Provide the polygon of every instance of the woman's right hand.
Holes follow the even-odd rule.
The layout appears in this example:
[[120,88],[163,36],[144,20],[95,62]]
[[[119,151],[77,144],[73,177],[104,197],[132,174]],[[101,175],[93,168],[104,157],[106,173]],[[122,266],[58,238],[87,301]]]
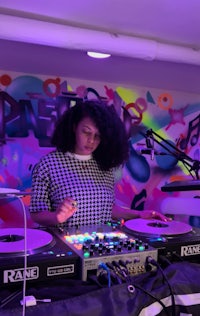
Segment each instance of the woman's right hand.
[[62,223],[66,221],[74,214],[77,209],[77,202],[73,199],[69,197],[67,197],[59,206],[56,212],[56,216],[57,220],[58,223]]

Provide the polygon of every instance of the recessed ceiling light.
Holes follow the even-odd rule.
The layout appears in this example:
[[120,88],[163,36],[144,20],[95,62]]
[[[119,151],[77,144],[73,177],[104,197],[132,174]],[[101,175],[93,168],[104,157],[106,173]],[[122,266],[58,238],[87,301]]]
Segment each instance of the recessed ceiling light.
[[111,54],[102,53],[89,51],[88,50],[87,55],[94,58],[107,58],[111,56]]

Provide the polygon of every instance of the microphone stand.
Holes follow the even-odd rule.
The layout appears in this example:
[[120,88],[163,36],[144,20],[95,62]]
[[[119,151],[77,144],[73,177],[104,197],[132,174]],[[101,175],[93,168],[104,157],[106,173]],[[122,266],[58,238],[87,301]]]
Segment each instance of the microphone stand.
[[[151,139],[161,146],[163,148],[166,150],[179,161],[183,163],[187,168],[189,172],[193,179],[199,180],[200,161],[196,160],[193,159],[183,152],[176,147],[171,143],[162,137],[151,129],[146,131],[146,132],[147,133],[142,135],[147,139]],[[192,173],[194,170],[195,176]],[[160,142],[162,141],[165,143],[164,144]]]

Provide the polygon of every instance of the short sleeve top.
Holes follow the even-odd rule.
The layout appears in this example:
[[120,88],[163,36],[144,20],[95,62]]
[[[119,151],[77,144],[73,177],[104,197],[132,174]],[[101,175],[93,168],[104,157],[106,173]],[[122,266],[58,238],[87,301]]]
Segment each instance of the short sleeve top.
[[40,212],[46,210],[51,211],[55,211],[59,205],[66,197],[70,197],[77,201],[77,205],[78,209],[71,218],[66,221],[65,226],[69,227],[104,223],[111,220],[112,207],[114,202],[114,170],[112,169],[105,171],[101,170],[93,157],[86,160],[81,160],[71,153],[65,153],[55,150],[43,157],[41,159],[34,169],[32,179],[32,193],[30,207],[30,212]]

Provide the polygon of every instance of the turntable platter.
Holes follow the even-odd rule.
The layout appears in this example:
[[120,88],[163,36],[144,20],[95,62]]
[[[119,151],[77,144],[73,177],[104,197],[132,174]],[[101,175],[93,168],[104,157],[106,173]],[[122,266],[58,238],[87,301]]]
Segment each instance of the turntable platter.
[[171,236],[184,234],[189,232],[192,231],[192,227],[189,225],[185,223],[179,222],[177,221],[165,222],[158,220],[135,219],[134,219],[125,222],[124,226],[130,231],[133,233],[137,233],[143,235],[148,235],[155,236],[155,235],[159,236],[163,235],[164,236]]
[[[23,256],[25,251],[25,229],[23,228],[6,228],[0,230],[0,257],[9,256]],[[42,251],[47,248],[45,247],[53,246],[54,242],[53,236],[49,233],[48,232],[37,229],[26,229],[26,241],[27,248],[26,250],[27,254],[34,254]]]

